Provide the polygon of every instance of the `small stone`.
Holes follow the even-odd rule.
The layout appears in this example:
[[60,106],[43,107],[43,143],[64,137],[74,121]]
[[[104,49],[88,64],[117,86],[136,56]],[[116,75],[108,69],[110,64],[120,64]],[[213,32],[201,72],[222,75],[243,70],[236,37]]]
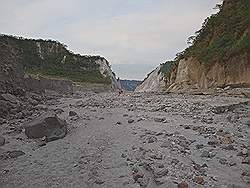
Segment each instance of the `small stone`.
[[210,139],[207,144],[212,146],[216,146],[220,144],[220,143],[217,139],[213,138],[214,139]]
[[207,151],[203,151],[201,155],[201,157],[208,158],[212,158],[216,155],[214,153]]
[[248,164],[249,166],[250,162],[250,159],[248,157],[242,160],[242,164]]
[[227,165],[228,163],[227,159],[222,158],[218,160],[220,161],[219,162],[223,165]]
[[155,117],[154,120],[156,122],[163,122],[167,119],[164,117]]
[[169,169],[164,168],[162,169],[158,169],[154,171],[154,177],[155,177],[159,178],[167,175],[169,171],[167,170]]
[[22,151],[18,150],[13,150],[15,151],[10,151],[8,152],[8,156],[11,158],[16,158],[20,156],[24,155],[26,154]]
[[0,146],[3,146],[5,143],[5,138],[4,137],[0,135]]
[[139,183],[140,186],[145,188],[145,186],[146,188],[149,182],[149,178],[146,178],[145,176],[142,178],[138,178],[137,183]]
[[229,137],[223,137],[221,140],[222,144],[232,144],[233,142],[233,140]]
[[184,129],[191,129],[191,126],[189,125],[184,125],[184,127],[183,125]]
[[140,172],[134,172],[133,174],[133,178],[135,181],[136,182],[137,182],[139,178],[143,178],[144,176],[145,175]]
[[198,184],[204,184],[204,180],[203,176],[196,176],[195,178],[195,182]]
[[104,181],[100,179],[96,179],[94,183],[100,185],[104,183],[106,181]]
[[77,113],[73,111],[69,111],[69,116],[77,116]]
[[184,182],[182,182],[178,184],[178,188],[188,188],[188,183]]
[[46,142],[43,141],[37,145],[40,147],[46,146]]
[[154,180],[157,185],[160,185],[165,184],[169,186],[167,187],[173,187],[173,182],[167,177],[162,177],[160,178],[155,178]]
[[119,125],[123,124],[119,121],[115,123],[117,124],[115,125]]
[[201,149],[205,147],[203,144],[199,144],[195,145],[196,149]]
[[230,144],[230,145],[223,146],[222,149],[229,150],[236,150],[233,145]]
[[243,155],[247,155],[248,154],[248,150],[245,148],[241,151]]
[[148,143],[152,143],[157,141],[157,138],[153,136],[150,136],[148,139]]
[[165,148],[170,148],[172,145],[171,141],[167,140],[168,141],[164,141],[160,146],[160,147]]
[[129,123],[133,123],[135,121],[133,119],[129,119],[128,122]]
[[121,156],[122,158],[126,158],[128,156],[126,154],[122,153]]

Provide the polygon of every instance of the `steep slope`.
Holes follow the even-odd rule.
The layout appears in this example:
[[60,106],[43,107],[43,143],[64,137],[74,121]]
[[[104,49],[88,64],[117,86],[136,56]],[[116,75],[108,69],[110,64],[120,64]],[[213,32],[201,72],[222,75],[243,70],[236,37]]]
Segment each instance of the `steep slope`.
[[144,79],[141,84],[136,87],[135,92],[146,92],[161,91],[165,89],[166,87],[165,88],[166,83],[169,79],[168,80],[168,75],[170,75],[175,62],[173,61],[168,61],[164,63],[159,65],[157,68],[147,75],[147,78]]
[[[171,91],[196,89],[200,90],[226,86],[239,87],[246,87],[250,86],[250,34],[249,36],[250,28],[250,18],[249,14],[250,10],[250,0],[225,0],[222,5],[217,5],[217,7],[220,11],[205,20],[201,29],[188,39],[189,47],[182,52],[178,54],[175,60],[174,66],[170,68],[170,72],[165,75],[165,88]],[[151,79],[158,80],[157,76]],[[153,84],[151,87],[155,88]]]
[[140,85],[136,87],[135,92],[149,92],[161,90],[163,88],[164,88],[165,83],[164,80],[164,75],[160,70],[163,65],[161,65],[157,67],[157,68],[147,75],[147,78],[143,80],[143,81]]
[[[46,77],[53,78],[65,79],[70,80],[76,83],[95,83],[109,85],[114,88],[115,88],[117,84],[115,76],[110,67],[109,63],[105,58],[98,56],[84,56],[77,54],[75,54],[67,49],[65,45],[60,43],[56,41],[46,40],[42,40],[26,39],[18,37],[9,36],[5,35],[0,35],[0,42],[1,46],[4,46],[10,49],[3,53],[11,54],[12,51],[16,52],[15,56],[18,60],[18,65],[23,67],[25,73],[31,75],[37,75]],[[1,60],[0,64],[4,64]],[[3,51],[2,47],[0,51]]]

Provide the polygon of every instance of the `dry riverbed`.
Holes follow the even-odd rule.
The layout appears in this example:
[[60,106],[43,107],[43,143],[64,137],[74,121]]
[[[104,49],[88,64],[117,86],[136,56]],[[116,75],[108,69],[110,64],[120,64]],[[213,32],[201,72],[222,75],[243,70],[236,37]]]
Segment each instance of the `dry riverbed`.
[[[83,187],[132,188],[138,187],[150,188],[195,187],[242,188],[249,187],[250,179],[249,162],[249,129],[250,103],[248,98],[234,96],[212,95],[202,95],[142,93],[125,93],[121,95],[114,93],[80,93],[70,96],[53,96],[44,100],[37,100],[26,116],[13,116],[8,120],[1,120],[0,133],[0,169],[0,187],[4,188],[21,187],[25,188],[44,187]],[[30,121],[38,117],[44,113],[55,114],[61,119],[66,120],[68,132],[64,138],[49,142],[45,142],[44,138],[36,139],[28,139],[23,128]]]

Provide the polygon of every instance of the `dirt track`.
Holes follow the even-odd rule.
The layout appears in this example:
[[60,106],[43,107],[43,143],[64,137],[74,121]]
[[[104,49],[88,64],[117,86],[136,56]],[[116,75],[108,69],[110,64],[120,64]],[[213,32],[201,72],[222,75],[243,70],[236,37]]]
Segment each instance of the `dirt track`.
[[[67,121],[69,130],[67,135],[62,139],[50,142],[45,145],[41,144],[41,140],[27,139],[23,132],[9,131],[11,127],[21,127],[28,119],[23,120],[21,124],[16,120],[16,124],[10,122],[1,125],[0,132],[5,138],[7,142],[4,146],[0,147],[0,155],[6,151],[21,150],[26,154],[13,159],[6,159],[0,158],[0,187],[4,188],[11,187],[25,188],[44,187],[96,187],[118,188],[141,187],[154,188],[177,187],[178,183],[185,181],[191,187],[248,187],[250,182],[249,159],[249,113],[250,105],[248,99],[224,96],[167,94],[167,95],[149,93],[125,94],[119,96],[115,93],[100,94],[86,93],[58,99],[55,103],[50,101],[43,105],[44,111],[56,111],[59,117]],[[77,116],[69,116],[69,111],[77,112]]]

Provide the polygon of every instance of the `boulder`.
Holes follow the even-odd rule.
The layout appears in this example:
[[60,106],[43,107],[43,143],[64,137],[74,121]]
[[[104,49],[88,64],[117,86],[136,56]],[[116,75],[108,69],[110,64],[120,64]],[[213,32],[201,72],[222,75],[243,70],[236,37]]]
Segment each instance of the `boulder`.
[[31,122],[27,125],[25,127],[25,134],[26,134],[28,138],[40,138],[45,137],[47,142],[63,138],[67,133],[67,124],[65,120],[62,120],[57,117],[58,116],[54,116],[44,115],[46,116],[42,116],[35,120]]

